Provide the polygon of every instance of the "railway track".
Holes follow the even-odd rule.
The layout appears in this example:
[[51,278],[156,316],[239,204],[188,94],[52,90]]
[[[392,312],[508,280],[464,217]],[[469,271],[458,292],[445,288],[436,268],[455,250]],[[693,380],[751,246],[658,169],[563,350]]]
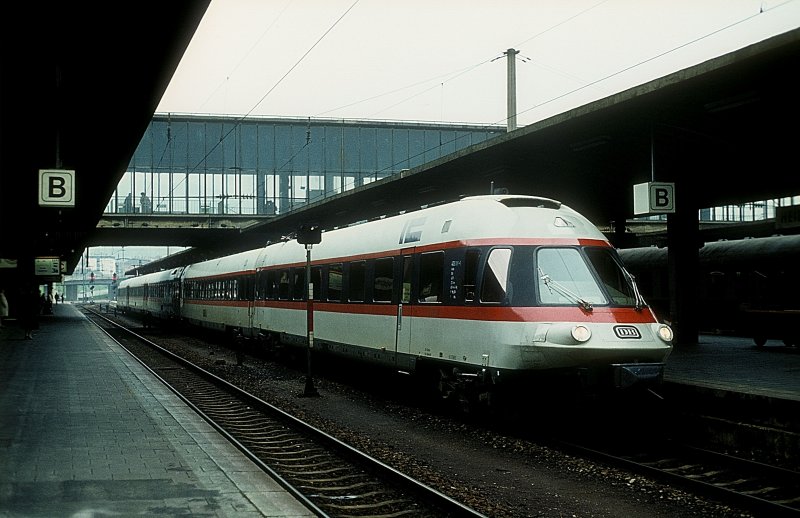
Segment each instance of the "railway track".
[[694,494],[701,495],[749,510],[757,516],[774,517],[800,517],[800,472],[690,445],[654,434],[649,439],[616,436],[612,439],[600,439],[592,442],[569,440],[555,442],[558,446],[578,455],[584,456],[682,488]]
[[87,317],[116,340],[250,458],[319,516],[332,517],[479,517],[483,515],[342,442],[318,429],[236,387],[98,313],[84,307]]
[[[691,494],[732,505],[755,516],[800,516],[800,475],[795,471],[722,454],[691,446],[681,446],[679,440],[670,438],[669,429],[691,427],[687,418],[666,407],[646,406],[641,402],[627,402],[614,411],[607,407],[597,408],[585,414],[574,407],[567,408],[564,414],[554,414],[551,421],[559,423],[558,428],[533,435],[518,433],[505,426],[499,433],[535,443],[548,445],[583,458],[662,482],[668,486],[680,488]],[[542,422],[533,421],[526,426],[516,426],[515,430],[543,430]],[[570,437],[565,441],[556,441],[553,437]],[[567,430],[578,431],[578,435],[567,435]],[[565,416],[578,414],[575,421]],[[594,442],[583,442],[588,437],[594,438]],[[605,432],[599,430],[609,424]],[[685,434],[693,434],[684,429]]]

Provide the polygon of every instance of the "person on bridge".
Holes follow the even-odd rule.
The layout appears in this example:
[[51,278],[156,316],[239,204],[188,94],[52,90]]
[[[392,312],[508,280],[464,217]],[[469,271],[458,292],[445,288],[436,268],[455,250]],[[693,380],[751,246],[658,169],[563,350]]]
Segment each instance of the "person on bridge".
[[140,205],[140,209],[141,213],[150,213],[152,208],[151,203],[145,192],[141,192]]
[[132,198],[131,193],[128,193],[123,203],[122,209],[121,212],[124,213],[132,213],[133,211],[132,202]]

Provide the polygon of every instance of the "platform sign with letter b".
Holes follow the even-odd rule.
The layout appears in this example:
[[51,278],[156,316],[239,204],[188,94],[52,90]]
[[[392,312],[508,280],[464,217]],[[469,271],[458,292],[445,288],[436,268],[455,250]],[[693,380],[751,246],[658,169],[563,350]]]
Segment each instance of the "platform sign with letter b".
[[46,169],[39,169],[39,206],[75,207],[75,170]]
[[634,201],[634,215],[660,214],[667,214],[675,212],[675,190],[674,183],[670,182],[647,182],[649,183],[638,184],[633,186]]

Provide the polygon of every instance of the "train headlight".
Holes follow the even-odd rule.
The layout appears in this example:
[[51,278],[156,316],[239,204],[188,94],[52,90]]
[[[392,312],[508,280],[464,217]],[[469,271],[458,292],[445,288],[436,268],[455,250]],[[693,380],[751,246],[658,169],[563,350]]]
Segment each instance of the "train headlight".
[[663,341],[668,342],[672,342],[674,334],[670,326],[666,325],[660,325],[657,331],[658,335]]
[[571,330],[571,335],[577,342],[582,343],[588,341],[591,337],[591,331],[586,327],[582,325],[575,325]]

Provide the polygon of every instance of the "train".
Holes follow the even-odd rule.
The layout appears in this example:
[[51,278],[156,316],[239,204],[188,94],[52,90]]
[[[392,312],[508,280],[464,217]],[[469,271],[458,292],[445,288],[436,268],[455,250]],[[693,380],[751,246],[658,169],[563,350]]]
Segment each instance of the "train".
[[[762,347],[770,340],[779,340],[788,346],[800,346],[800,302],[797,297],[800,292],[800,235],[776,235],[772,236],[708,242],[698,249],[698,270],[694,281],[697,299],[702,308],[698,315],[701,333],[751,337],[756,346]],[[668,247],[639,247],[618,250],[626,268],[636,277],[641,291],[658,315],[669,315]]]
[[660,384],[672,346],[673,330],[655,317],[609,240],[586,217],[555,199],[524,195],[483,195],[464,198],[319,233],[319,244],[305,245],[289,238],[260,248],[164,271],[121,280],[118,291],[117,309],[153,319],[177,321],[250,339],[264,348],[286,348],[334,357],[364,368],[384,367],[415,376],[436,387],[437,395],[488,402],[500,389],[518,390],[546,379],[590,390],[623,391]]

